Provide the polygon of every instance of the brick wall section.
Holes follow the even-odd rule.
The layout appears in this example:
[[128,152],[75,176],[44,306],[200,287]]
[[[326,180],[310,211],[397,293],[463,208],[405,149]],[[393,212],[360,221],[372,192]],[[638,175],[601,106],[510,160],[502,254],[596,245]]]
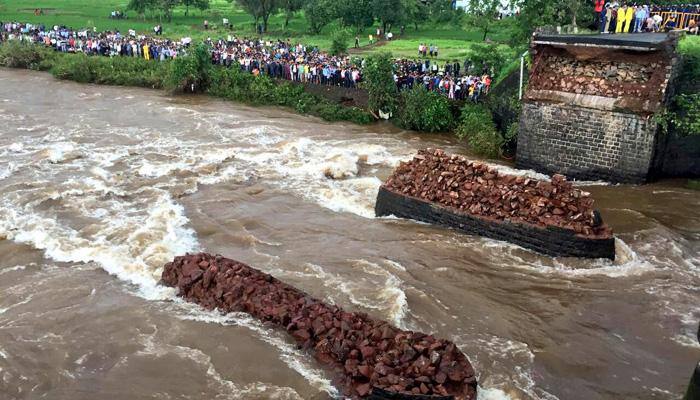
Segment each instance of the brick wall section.
[[533,169],[551,174],[560,173],[581,180],[598,180],[635,183],[646,181],[649,176],[655,144],[657,126],[650,116],[580,107],[563,104],[552,104],[534,101],[528,101],[523,104],[523,110],[521,115],[516,164],[518,168]]

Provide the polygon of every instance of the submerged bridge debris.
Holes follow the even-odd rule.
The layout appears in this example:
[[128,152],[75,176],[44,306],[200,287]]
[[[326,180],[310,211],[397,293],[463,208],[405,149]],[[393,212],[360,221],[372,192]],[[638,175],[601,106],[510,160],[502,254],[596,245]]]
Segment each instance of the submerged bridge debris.
[[474,370],[466,356],[452,342],[423,333],[402,330],[359,312],[347,312],[337,306],[327,304],[269,275],[239,262],[216,255],[202,253],[177,257],[165,266],[162,276],[162,284],[179,288],[179,295],[208,309],[217,309],[223,312],[244,312],[286,330],[301,348],[309,350],[320,363],[333,370],[335,383],[345,395],[354,398],[404,398],[476,400],[477,383]]
[[589,194],[573,187],[564,176],[554,175],[550,182],[533,179],[522,176],[505,175],[485,164],[470,161],[460,156],[447,154],[439,149],[422,150],[410,161],[401,163],[380,189],[375,209],[377,216],[393,215],[452,227],[468,233],[509,241],[539,252],[555,256],[570,256],[614,259],[614,240],[611,229],[603,222],[598,212],[593,209],[593,200]]

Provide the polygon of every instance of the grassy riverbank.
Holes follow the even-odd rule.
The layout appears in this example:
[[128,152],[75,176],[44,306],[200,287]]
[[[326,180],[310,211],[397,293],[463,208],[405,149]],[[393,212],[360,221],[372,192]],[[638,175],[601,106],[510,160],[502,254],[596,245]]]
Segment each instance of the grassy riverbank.
[[[113,58],[61,53],[56,52],[43,46],[22,44],[18,42],[11,42],[0,46],[0,66],[37,70],[49,72],[57,78],[85,83],[141,87],[159,89],[173,87],[169,83],[173,75],[173,61],[161,62],[148,61],[142,58],[120,57]],[[215,67],[211,69],[209,86],[205,92],[212,96],[254,105],[271,105],[291,108],[301,113],[317,116],[329,121],[349,121],[361,124],[373,122],[373,117],[367,111],[354,107],[346,107],[306,92],[302,86],[283,81],[276,81],[264,76],[257,77],[234,68],[228,69]]]

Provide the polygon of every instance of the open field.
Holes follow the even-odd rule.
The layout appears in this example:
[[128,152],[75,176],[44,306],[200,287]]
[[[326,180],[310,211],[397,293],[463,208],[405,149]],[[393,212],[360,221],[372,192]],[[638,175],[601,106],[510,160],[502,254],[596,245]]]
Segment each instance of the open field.
[[[224,36],[228,31],[221,26],[222,18],[228,18],[233,27],[231,32],[240,36],[255,36],[254,21],[252,17],[226,0],[212,0],[210,9],[203,11],[191,8],[185,17],[185,7],[175,8],[171,23],[154,15],[147,15],[145,20],[139,19],[134,11],[127,12],[128,19],[109,19],[112,10],[125,10],[128,0],[0,0],[0,20],[14,20],[26,22],[42,23],[49,25],[63,24],[74,28],[95,27],[99,30],[119,30],[123,32],[133,28],[141,33],[150,33],[153,27],[160,23],[163,27],[165,36],[176,38],[190,36],[196,39],[200,38]],[[369,28],[358,35],[362,47],[357,54],[364,54],[375,51],[386,50],[398,56],[416,58],[419,43],[433,43],[440,48],[439,60],[464,59],[471,43],[481,42],[482,34],[476,30],[451,26],[430,26],[426,24],[415,30],[411,27],[406,27],[403,37],[398,37],[398,27],[394,33],[397,39],[383,46],[363,47],[368,44],[368,35],[374,32],[375,27]],[[308,33],[308,25],[302,13],[297,13],[290,21],[288,28],[284,30],[284,15],[271,16],[269,23],[269,31],[266,36],[272,38],[289,39],[328,50],[331,43],[330,33],[340,28],[336,22],[325,27],[321,34],[313,35]],[[495,26],[494,33],[487,35],[490,40],[498,42],[505,41],[509,38],[508,21]],[[205,31],[202,24],[205,19],[209,21],[212,30]],[[35,7],[44,10],[44,15],[34,16]],[[354,44],[354,35],[349,40],[349,48]]]

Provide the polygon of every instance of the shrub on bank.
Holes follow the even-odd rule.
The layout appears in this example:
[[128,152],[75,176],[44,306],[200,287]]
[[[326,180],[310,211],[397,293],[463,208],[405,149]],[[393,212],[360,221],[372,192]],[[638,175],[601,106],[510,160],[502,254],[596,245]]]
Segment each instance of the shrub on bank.
[[151,62],[137,57],[118,57],[110,58],[106,57],[88,56],[81,54],[72,55],[64,54],[58,54],[53,61],[50,71],[56,78],[84,83],[92,83],[125,86],[132,86],[152,88],[163,88],[163,78],[167,67],[166,63]]
[[55,56],[55,52],[45,47],[18,41],[11,41],[2,44],[0,47],[0,66],[15,68],[31,69],[36,70],[46,70],[50,68],[50,62]]
[[406,129],[418,130],[428,132],[445,132],[450,130],[453,126],[454,122],[454,118],[450,108],[449,100],[444,96],[438,93],[432,91],[428,91],[424,86],[418,85],[412,89],[401,92],[400,102],[403,106],[398,109],[397,121],[398,125]]
[[350,39],[350,33],[345,29],[340,29],[333,32],[331,45],[330,54],[335,55],[341,55],[347,53],[348,46],[348,42]]
[[466,139],[471,149],[477,154],[492,158],[498,157],[502,146],[504,142],[504,138],[497,130],[492,118],[491,113],[484,105],[468,103],[463,107],[456,133],[458,137]]
[[209,51],[204,44],[199,44],[194,49],[191,54],[179,57],[171,61],[165,84],[167,88],[175,92],[189,92],[194,93],[207,91],[211,82],[210,75],[213,68]]
[[368,91],[368,105],[371,111],[381,111],[392,114],[396,111],[396,100],[398,96],[397,86],[393,78],[393,62],[391,54],[386,52],[370,55],[366,58],[363,73],[364,82],[362,83],[363,87]]
[[234,67],[232,68],[215,68],[211,70],[210,83],[208,91],[210,95],[250,104],[263,105],[275,105],[293,108],[300,113],[314,115],[329,121],[338,121],[345,120],[362,124],[366,124],[372,121],[372,117],[364,110],[354,107],[346,107],[313,95],[305,91],[302,85],[281,81],[274,81],[266,76],[255,76]]

